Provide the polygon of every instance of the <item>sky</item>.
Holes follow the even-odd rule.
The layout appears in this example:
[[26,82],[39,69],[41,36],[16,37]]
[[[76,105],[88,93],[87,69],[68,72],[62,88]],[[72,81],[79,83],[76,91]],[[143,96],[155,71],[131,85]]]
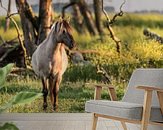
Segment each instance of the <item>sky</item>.
[[[160,11],[163,10],[163,0],[126,0],[126,3],[124,7],[123,8],[124,12],[131,12],[145,10],[156,10]],[[114,10],[117,11],[119,10],[119,7],[123,1],[124,0],[104,0],[104,5],[107,6],[107,5],[112,6],[116,9]],[[16,0],[12,0],[12,13],[16,12],[15,1]],[[39,2],[39,0],[26,0],[31,4],[35,4]],[[53,0],[53,2],[69,2],[69,0]],[[5,15],[5,11],[0,7],[0,15]],[[3,4],[3,5],[7,7],[8,0],[2,0]],[[85,0],[86,2],[90,3],[94,0]]]

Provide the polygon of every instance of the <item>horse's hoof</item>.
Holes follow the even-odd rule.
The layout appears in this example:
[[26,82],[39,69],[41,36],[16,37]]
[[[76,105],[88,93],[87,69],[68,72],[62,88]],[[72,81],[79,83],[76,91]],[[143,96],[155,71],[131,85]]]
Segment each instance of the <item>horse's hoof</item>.
[[47,104],[45,102],[43,105],[43,110],[46,111],[47,109]]
[[53,111],[54,112],[58,112],[58,107],[57,106],[53,106],[52,112]]
[[52,107],[51,112],[51,113],[55,113],[55,111]]

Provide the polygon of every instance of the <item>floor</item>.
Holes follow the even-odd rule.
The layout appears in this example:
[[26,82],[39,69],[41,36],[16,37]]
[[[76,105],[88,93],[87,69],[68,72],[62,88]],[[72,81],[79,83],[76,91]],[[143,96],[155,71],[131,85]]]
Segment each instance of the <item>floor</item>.
[[[15,124],[21,130],[91,130],[91,126],[92,114],[88,113],[31,113],[27,114],[21,113],[11,113],[9,114],[0,114],[0,125],[1,125],[6,122],[11,122]],[[120,123],[115,121],[102,118],[99,118],[98,124],[97,126],[97,130],[123,130],[121,125]]]

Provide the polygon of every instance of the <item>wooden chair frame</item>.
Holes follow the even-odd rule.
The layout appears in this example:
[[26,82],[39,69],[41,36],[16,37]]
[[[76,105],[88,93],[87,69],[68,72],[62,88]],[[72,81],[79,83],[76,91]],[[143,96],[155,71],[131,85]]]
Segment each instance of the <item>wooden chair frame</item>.
[[[127,130],[127,127],[125,123],[128,123],[141,124],[141,130],[147,130],[148,124],[157,125],[163,126],[163,123],[155,122],[151,122],[149,121],[151,109],[152,95],[153,91],[156,91],[159,101],[162,114],[163,114],[163,89],[157,88],[155,87],[141,86],[136,87],[145,91],[144,98],[143,111],[142,116],[142,120],[130,120],[122,118],[109,116],[105,115],[97,114],[98,113],[93,113],[93,119],[92,126],[92,130],[96,130],[96,129],[98,118],[99,117],[107,118],[120,121],[124,130]],[[102,85],[97,85],[95,86],[95,90],[94,99],[96,100],[100,100],[101,98]],[[117,101],[117,97],[116,95],[115,88],[113,86],[109,86],[108,89],[109,94],[112,101]]]

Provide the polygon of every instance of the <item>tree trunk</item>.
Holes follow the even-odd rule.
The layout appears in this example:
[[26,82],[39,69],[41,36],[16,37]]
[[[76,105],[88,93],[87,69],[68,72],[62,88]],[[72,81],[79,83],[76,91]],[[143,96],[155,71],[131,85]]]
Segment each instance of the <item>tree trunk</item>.
[[32,9],[28,9],[31,8],[26,1],[27,0],[16,0],[16,3],[19,14],[21,19],[21,23],[24,37],[24,44],[27,51],[27,55],[31,57],[33,53],[34,52],[36,47],[35,45],[37,38],[35,32],[35,30],[32,23],[29,19],[29,18],[26,17],[27,12]]
[[38,44],[39,44],[46,38],[49,33],[52,22],[52,10],[51,3],[52,5],[52,0],[40,0],[39,15],[39,36],[37,45]]
[[[73,15],[72,13],[73,17],[72,19],[73,19],[74,26],[76,30],[80,33],[83,33],[84,29],[83,24],[83,19],[80,12],[79,7],[79,5],[78,7],[75,3],[72,8],[73,10]],[[74,0],[70,0],[70,2],[74,2]]]
[[97,34],[96,26],[95,26],[91,12],[90,12],[86,3],[85,0],[78,0],[77,4],[78,4],[80,11],[84,18],[86,26],[87,26],[88,30],[90,33],[90,34],[95,35]]
[[[10,19],[8,17],[6,20],[4,31],[6,32],[8,30],[10,23]],[[11,0],[8,0],[8,5],[7,16],[9,16],[11,12]]]
[[94,0],[94,6],[95,18],[96,26],[99,33],[101,36],[103,33],[102,24],[101,20],[102,22],[101,18],[102,14],[102,1],[100,0]]
[[39,17],[39,18],[34,14],[31,7],[27,2],[26,0],[16,0],[16,3],[17,7],[21,20],[22,27],[24,38],[24,43],[28,56],[30,56],[31,57],[36,48],[36,44],[40,44],[47,36],[50,30],[51,23],[52,19],[52,10],[51,6],[52,0],[40,0]]

